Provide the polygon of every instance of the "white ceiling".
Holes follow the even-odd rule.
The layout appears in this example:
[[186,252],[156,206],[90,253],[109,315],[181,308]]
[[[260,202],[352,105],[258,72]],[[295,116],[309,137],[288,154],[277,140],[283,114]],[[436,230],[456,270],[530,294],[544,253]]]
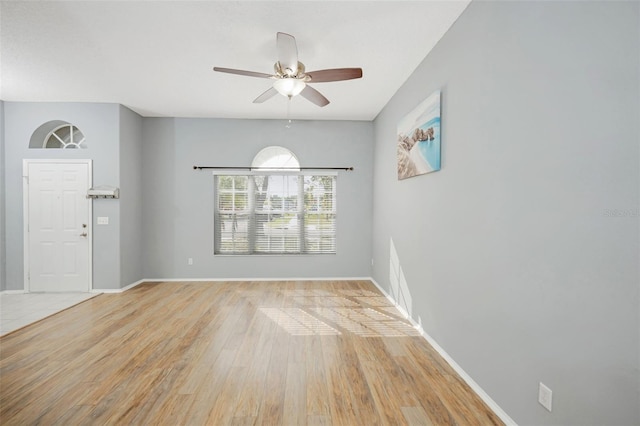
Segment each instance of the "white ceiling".
[[299,96],[292,99],[289,117],[299,119],[373,120],[384,106],[468,5],[470,0],[459,1],[157,1],[2,1],[0,8],[0,99],[7,101],[67,101],[120,103],[147,117],[287,118],[287,98],[278,96],[262,104],[252,104],[253,99],[270,87],[270,80],[212,72],[212,66],[216,66],[271,73],[276,59],[276,31],[286,32],[296,36],[300,60],[309,71],[337,67],[363,67],[363,79],[312,85],[332,101],[327,107],[319,108]]

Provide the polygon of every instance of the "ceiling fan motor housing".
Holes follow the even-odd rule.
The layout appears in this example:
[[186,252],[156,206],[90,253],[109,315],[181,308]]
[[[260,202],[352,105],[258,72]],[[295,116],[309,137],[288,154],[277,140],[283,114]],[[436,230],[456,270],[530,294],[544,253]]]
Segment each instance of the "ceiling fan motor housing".
[[305,72],[305,68],[304,64],[298,61],[296,70],[292,70],[288,68],[283,69],[279,61],[274,64],[274,70],[276,75],[280,78],[292,78],[303,79],[306,77]]

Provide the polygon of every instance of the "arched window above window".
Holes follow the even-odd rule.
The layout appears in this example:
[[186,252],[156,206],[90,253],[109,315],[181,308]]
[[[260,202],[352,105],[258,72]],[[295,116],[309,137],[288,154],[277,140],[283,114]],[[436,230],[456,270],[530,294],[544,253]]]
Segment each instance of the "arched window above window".
[[280,146],[270,146],[261,150],[253,159],[251,167],[253,171],[266,170],[300,170],[300,164],[296,156],[289,150]]
[[71,149],[86,148],[85,137],[83,133],[75,126],[67,122],[59,120],[55,120],[44,123],[35,130],[30,139],[29,148],[62,149]]

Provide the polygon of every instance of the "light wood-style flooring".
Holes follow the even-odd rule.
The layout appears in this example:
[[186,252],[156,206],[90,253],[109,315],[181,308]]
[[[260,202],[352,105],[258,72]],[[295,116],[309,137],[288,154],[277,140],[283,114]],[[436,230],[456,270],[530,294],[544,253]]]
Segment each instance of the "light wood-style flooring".
[[265,425],[451,425],[490,425],[502,423],[371,283],[367,281],[277,282],[146,283],[120,294],[104,294],[0,338],[0,425],[52,424]]

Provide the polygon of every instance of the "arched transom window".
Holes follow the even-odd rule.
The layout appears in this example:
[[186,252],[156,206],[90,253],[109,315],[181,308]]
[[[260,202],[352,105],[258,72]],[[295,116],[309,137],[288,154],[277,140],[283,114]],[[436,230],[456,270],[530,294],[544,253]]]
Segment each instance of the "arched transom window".
[[36,129],[32,135],[29,145],[30,148],[61,149],[77,149],[86,148],[85,140],[85,136],[77,127],[70,123],[59,120],[54,120],[43,124]]
[[263,170],[300,170],[300,165],[298,160],[294,154],[289,150],[283,147],[277,146],[270,146],[261,150],[254,158],[252,164],[252,171]]

